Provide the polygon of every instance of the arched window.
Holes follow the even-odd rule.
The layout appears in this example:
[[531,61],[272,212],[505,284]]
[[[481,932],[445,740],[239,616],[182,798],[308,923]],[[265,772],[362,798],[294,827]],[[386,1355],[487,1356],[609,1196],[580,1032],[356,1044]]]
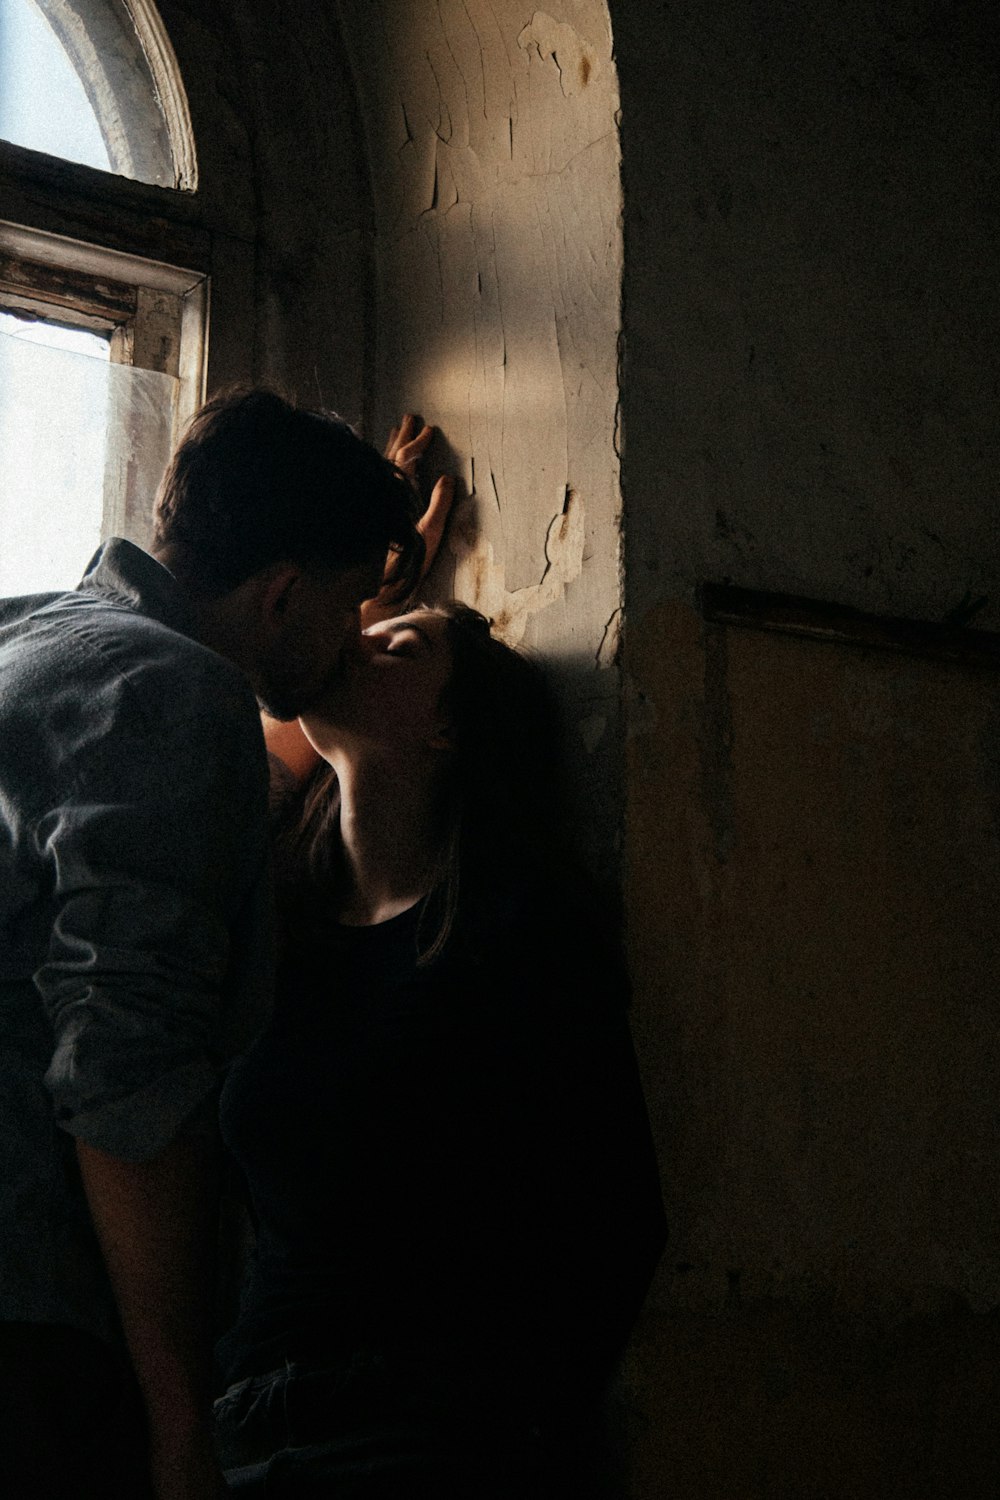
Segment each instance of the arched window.
[[[73,587],[99,540],[113,533],[146,544],[152,495],[179,430],[203,395],[207,302],[206,266],[174,252],[192,237],[171,227],[169,204],[157,204],[158,242],[152,256],[123,249],[122,177],[138,178],[166,200],[195,185],[193,141],[176,61],[153,5],[141,0],[0,0],[0,138],[11,141],[14,185],[29,184],[21,205],[35,208],[33,173],[56,173],[57,189],[40,224],[0,221],[0,542],[0,595]],[[117,244],[95,242],[110,229]]]
[[155,7],[147,0],[0,0],[0,138],[55,156],[153,184],[189,189],[196,186],[196,163],[187,102],[172,49]]

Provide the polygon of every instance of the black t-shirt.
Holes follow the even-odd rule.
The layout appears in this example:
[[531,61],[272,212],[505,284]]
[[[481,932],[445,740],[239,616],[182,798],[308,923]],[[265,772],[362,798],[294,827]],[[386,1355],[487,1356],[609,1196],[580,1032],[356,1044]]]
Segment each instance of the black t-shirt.
[[532,1371],[538,1383],[599,1380],[628,1332],[663,1244],[662,1211],[648,1127],[626,1021],[624,983],[619,956],[579,914],[515,903],[474,955],[457,937],[435,963],[418,966],[418,908],[375,927],[352,928],[317,920],[294,936],[281,971],[272,1026],[231,1072],[222,1097],[223,1136],[244,1177],[258,1240],[239,1322],[219,1347],[229,1380],[275,1368],[285,1360],[337,1360],[356,1350],[460,1350],[467,1364]]

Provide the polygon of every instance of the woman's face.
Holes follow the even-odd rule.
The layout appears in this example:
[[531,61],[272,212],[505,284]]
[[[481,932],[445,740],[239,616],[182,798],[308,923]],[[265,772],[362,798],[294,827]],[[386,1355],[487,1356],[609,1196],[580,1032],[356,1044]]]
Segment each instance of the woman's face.
[[448,715],[442,711],[443,696],[451,675],[451,651],[446,617],[425,608],[381,622],[361,632],[352,648],[345,651],[340,678],[301,722],[307,735],[322,755],[324,748],[344,743],[347,738],[411,751],[421,746],[435,750],[448,748]]

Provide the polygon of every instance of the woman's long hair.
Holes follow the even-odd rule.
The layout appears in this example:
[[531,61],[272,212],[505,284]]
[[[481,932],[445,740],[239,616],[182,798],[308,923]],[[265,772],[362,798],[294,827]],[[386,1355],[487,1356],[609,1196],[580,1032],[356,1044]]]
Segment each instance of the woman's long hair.
[[[443,701],[455,743],[443,790],[445,837],[432,890],[425,900],[419,932],[420,963],[433,962],[456,935],[475,948],[512,902],[582,878],[572,846],[566,809],[560,717],[543,668],[492,635],[489,621],[475,610],[455,600],[436,609],[445,619],[452,666]],[[290,911],[329,912],[341,877],[336,776],[330,767],[322,764],[302,787],[278,825],[278,883]]]

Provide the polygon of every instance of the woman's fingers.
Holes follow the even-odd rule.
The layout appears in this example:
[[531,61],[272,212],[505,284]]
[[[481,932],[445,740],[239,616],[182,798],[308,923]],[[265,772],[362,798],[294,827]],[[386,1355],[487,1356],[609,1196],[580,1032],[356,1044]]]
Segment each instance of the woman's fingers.
[[[417,524],[425,544],[425,559],[420,578],[421,582],[432,568],[438,553],[455,495],[455,477],[446,475],[439,478],[433,488],[427,508]],[[386,448],[386,456],[412,480],[420,460],[431,443],[435,430],[431,425],[419,423],[415,414],[406,413],[397,427],[392,428]],[[393,560],[391,555],[386,569],[390,574]]]
[[426,510],[418,522],[418,529],[424,539],[425,557],[421,573],[421,582],[433,566],[437,556],[455,495],[455,480],[453,476],[447,475],[439,478],[434,487]]
[[434,431],[433,427],[426,424],[418,428],[417,418],[412,414],[406,414],[399,427],[392,430],[386,450],[386,455],[392,462],[412,479],[418,462],[430,444]]
[[394,426],[391,430],[385,450],[385,456],[393,462],[397,461],[396,456],[399,444],[407,442],[412,438],[416,429],[416,417],[412,414],[406,413],[398,426]]
[[[439,478],[434,486],[427,508],[417,523],[417,528],[424,540],[425,554],[418,583],[422,583],[436,561],[455,496],[456,481],[453,476],[447,475]],[[380,620],[389,618],[401,612],[404,603],[390,584],[385,584],[378,595],[361,606],[360,617],[362,628],[366,628]],[[391,578],[396,562],[395,554],[390,553],[387,559],[386,576]]]

